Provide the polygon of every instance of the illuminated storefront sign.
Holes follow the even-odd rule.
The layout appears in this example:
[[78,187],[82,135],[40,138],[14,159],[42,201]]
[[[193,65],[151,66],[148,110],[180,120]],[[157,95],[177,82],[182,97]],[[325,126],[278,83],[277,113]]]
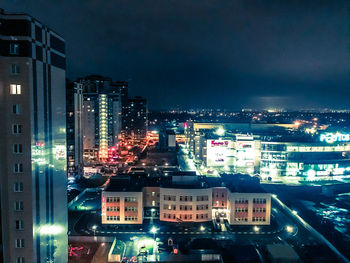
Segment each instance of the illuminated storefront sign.
[[320,135],[320,141],[322,142],[324,141],[328,143],[341,142],[346,142],[350,141],[350,134],[346,134],[340,133],[336,132],[338,133],[325,133]]
[[233,142],[229,140],[207,140],[207,166],[217,166],[221,167],[228,166],[232,166],[233,164],[233,159],[234,153]]
[[226,141],[213,140],[212,139],[211,144],[212,147],[219,146],[227,147],[229,142],[229,141],[226,140]]

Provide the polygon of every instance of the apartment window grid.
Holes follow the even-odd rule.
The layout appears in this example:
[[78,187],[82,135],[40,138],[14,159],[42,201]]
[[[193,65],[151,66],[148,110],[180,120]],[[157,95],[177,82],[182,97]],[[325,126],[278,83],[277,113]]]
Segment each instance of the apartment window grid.
[[180,201],[185,202],[192,202],[192,196],[180,196]]
[[166,195],[164,195],[164,200],[167,201],[176,201],[176,196]]
[[163,216],[163,218],[168,219],[176,219],[176,218],[175,214],[168,214],[164,213]]
[[248,208],[243,208],[237,207],[236,209],[235,207],[235,212],[248,212]]
[[106,216],[107,221],[120,221],[120,216]]
[[253,208],[253,212],[266,212],[266,208]]
[[248,199],[236,199],[235,202],[237,204],[248,204]]
[[120,197],[107,197],[106,200],[107,203],[119,203],[120,201]]
[[125,207],[125,211],[128,212],[137,212],[138,211],[137,207]]
[[180,205],[180,210],[188,211],[192,211],[192,206],[190,205]]
[[192,220],[192,214],[187,215],[187,214],[182,215],[184,214],[180,214],[180,219],[183,220]]
[[10,94],[13,95],[20,95],[21,93],[21,85],[19,84],[10,84]]
[[128,203],[129,202],[137,202],[137,198],[135,197],[125,197],[124,200],[124,202]]
[[13,169],[14,167],[14,173],[23,173],[23,164],[21,163],[15,163]]
[[137,221],[138,219],[138,217],[136,216],[125,216],[125,221]]
[[110,206],[112,207],[107,207],[106,211],[107,210],[108,211],[118,211],[119,212],[120,211],[120,207],[118,206]]
[[248,222],[248,218],[246,217],[236,217],[235,220],[239,222]]
[[266,218],[264,217],[253,217],[252,220],[254,222],[265,222],[266,220]]
[[209,208],[208,204],[204,205],[197,205],[196,210],[208,210]]
[[196,219],[208,219],[208,214],[196,214]]
[[164,204],[163,208],[165,209],[163,210],[176,210],[176,205]]
[[13,144],[13,153],[17,154],[22,153],[23,153],[23,149],[22,144]]
[[208,201],[208,196],[197,196],[197,201]]
[[264,198],[254,198],[253,201],[254,204],[266,204],[266,199]]

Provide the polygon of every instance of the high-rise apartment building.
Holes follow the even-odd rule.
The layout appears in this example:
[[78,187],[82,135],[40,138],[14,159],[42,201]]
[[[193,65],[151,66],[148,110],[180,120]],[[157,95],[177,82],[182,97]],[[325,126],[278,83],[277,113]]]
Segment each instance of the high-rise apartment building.
[[134,138],[138,139],[146,137],[148,125],[148,117],[147,119],[148,113],[147,101],[144,97],[136,96],[133,98],[129,98],[127,108],[123,117],[125,121],[125,126],[123,126],[123,131],[124,129],[125,136]]
[[62,37],[29,15],[23,14],[8,14],[0,9],[0,110],[2,125],[0,132],[0,176],[2,244],[3,262],[67,262],[68,239],[67,235],[66,164],[67,166],[66,147],[65,64],[65,42]]
[[81,175],[83,168],[83,145],[82,122],[83,98],[83,91],[82,84],[75,82],[71,82],[67,81],[66,88],[66,100],[67,102],[66,106],[67,116],[66,122],[67,120],[67,166],[68,176],[72,176]]
[[109,148],[115,146],[118,142],[118,137],[121,132],[122,126],[122,111],[126,101],[127,101],[127,82],[116,82],[109,78],[94,75],[76,80],[76,85],[82,85],[83,100],[82,109],[82,126],[83,142],[84,156],[85,160],[103,160],[108,158],[108,152]]

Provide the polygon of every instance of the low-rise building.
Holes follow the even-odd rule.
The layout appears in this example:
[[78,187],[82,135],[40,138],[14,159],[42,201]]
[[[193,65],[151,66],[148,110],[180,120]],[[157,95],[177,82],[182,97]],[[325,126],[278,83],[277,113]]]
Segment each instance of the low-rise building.
[[142,224],[143,220],[143,198],[142,189],[140,186],[131,184],[130,181],[130,177],[116,180],[111,180],[109,184],[106,189],[102,193],[101,201],[102,200],[101,212],[102,224]]
[[157,219],[168,222],[201,222],[210,221],[214,219],[226,219],[232,225],[269,225],[271,212],[271,194],[261,192],[258,182],[249,179],[243,182],[237,174],[237,184],[247,183],[250,187],[244,191],[229,184],[234,179],[230,177],[225,187],[224,179],[216,178],[212,180],[196,176],[194,173],[178,172],[171,176],[157,177],[150,177],[146,174],[142,175],[129,175],[127,178],[123,177],[112,177],[109,184],[102,194],[102,224],[142,224],[144,218],[152,219]]
[[271,203],[271,194],[267,193],[236,193],[234,192],[229,194],[228,203],[228,213],[229,211],[228,221],[230,225],[270,225]]

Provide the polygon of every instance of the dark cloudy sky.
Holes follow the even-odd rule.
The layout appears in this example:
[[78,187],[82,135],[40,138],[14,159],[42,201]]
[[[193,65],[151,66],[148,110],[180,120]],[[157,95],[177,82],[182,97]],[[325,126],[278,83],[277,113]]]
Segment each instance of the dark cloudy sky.
[[317,107],[350,108],[350,44],[349,37],[350,17],[349,0],[293,0],[255,0],[105,0],[0,0],[0,6],[8,11],[25,12],[30,14],[64,36],[67,43],[67,76],[72,79],[89,74],[98,74],[112,77],[116,80],[130,80],[130,92],[134,95],[141,95],[148,98],[151,109],[165,109],[177,106],[187,108],[206,107],[237,109],[243,107],[275,107],[304,108]]

